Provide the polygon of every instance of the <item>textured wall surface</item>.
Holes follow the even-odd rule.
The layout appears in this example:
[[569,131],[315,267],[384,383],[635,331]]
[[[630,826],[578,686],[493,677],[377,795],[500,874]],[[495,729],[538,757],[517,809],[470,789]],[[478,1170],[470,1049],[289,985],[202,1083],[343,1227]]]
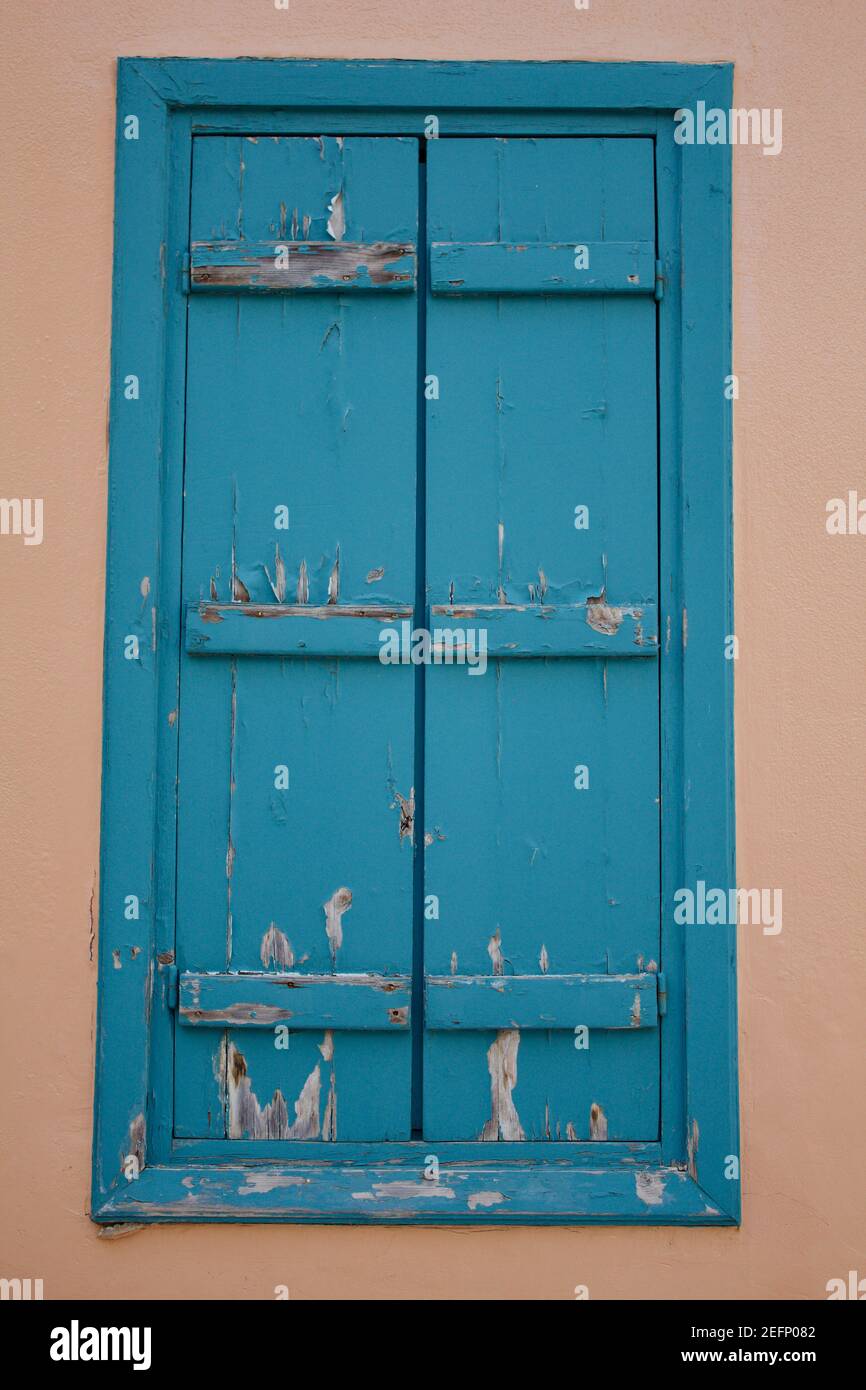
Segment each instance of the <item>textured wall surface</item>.
[[[0,535],[0,645],[3,752],[0,756],[2,1121],[0,1275],[44,1278],[45,1296],[270,1298],[275,1284],[288,1284],[292,1298],[565,1298],[584,1283],[593,1298],[822,1298],[827,1280],[866,1266],[861,1158],[865,1138],[862,1015],[866,881],[866,536],[828,536],[825,504],[855,488],[866,498],[862,393],[862,111],[859,107],[866,12],[859,0],[684,3],[667,0],[592,0],[588,12],[558,0],[292,0],[287,14],[264,0],[83,0],[6,0],[2,14],[2,138],[6,204],[0,392],[6,427],[0,495],[44,498],[43,544]],[[112,231],[114,59],[120,54],[735,61],[737,105],[784,109],[784,148],[775,159],[752,147],[734,150],[735,355],[741,395],[735,407],[736,675],[739,882],[784,889],[784,928],[776,937],[741,928],[741,1046],[744,1218],[740,1231],[640,1229],[446,1230],[261,1227],[151,1228],[115,1242],[101,1239],[87,1217],[94,1021],[108,368]]]

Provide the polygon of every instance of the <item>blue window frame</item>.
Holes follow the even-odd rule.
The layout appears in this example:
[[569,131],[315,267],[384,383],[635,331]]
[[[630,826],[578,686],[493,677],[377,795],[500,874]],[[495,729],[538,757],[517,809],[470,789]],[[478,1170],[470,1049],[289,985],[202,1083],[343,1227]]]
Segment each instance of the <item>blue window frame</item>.
[[[105,684],[99,1006],[92,1213],[95,1221],[214,1221],[735,1224],[739,1219],[734,927],[679,927],[673,920],[674,891],[699,881],[734,886],[732,676],[723,648],[732,629],[730,403],[723,388],[730,369],[730,149],[677,144],[673,113],[699,100],[728,109],[733,86],[730,65],[132,60],[119,63]],[[622,989],[642,992],[641,1056],[658,1055],[641,1096],[617,1130],[546,1145],[498,1121],[500,1143],[476,1142],[437,1101],[439,1076],[462,1067],[468,1036],[437,1034],[404,1052],[415,1090],[415,1115],[395,1111],[372,1140],[360,1124],[348,1141],[291,1148],[267,1129],[213,1125],[207,1090],[216,1035],[201,1019],[238,1020],[238,978],[250,978],[188,951],[192,933],[178,783],[185,671],[217,670],[249,648],[259,657],[282,637],[245,636],[250,626],[226,612],[208,656],[195,655],[215,632],[184,587],[190,566],[183,494],[196,464],[187,388],[197,342],[219,341],[218,311],[194,340],[190,305],[232,262],[232,249],[190,240],[190,208],[210,187],[201,171],[217,150],[232,151],[240,139],[323,137],[356,142],[357,156],[401,160],[431,132],[430,115],[440,124],[423,187],[433,248],[419,247],[419,284],[427,289],[427,342],[444,358],[454,314],[485,316],[466,291],[527,293],[547,272],[541,250],[529,270],[491,260],[481,211],[450,220],[443,191],[473,159],[472,187],[483,187],[495,139],[540,144],[551,169],[566,141],[589,143],[611,161],[633,160],[654,227],[628,223],[630,291],[650,272],[655,286],[636,320],[651,332],[655,402],[639,433],[656,432],[658,495],[640,498],[653,523],[652,580],[658,579],[656,624],[659,834],[654,842],[659,864],[658,980],[639,964]],[[539,1008],[537,979],[521,1002],[506,984],[467,977],[476,1029],[501,1027],[501,989],[511,992],[510,1013]],[[424,1005],[416,942],[404,961],[392,1023],[419,1017]],[[457,443],[430,413],[426,446],[446,472]],[[438,1005],[434,979],[427,979],[428,1028],[454,1024],[453,988]],[[374,1007],[355,993],[353,1025],[378,1047]],[[621,1027],[609,985],[594,1028]],[[542,1007],[573,1018],[548,975]],[[391,221],[405,244],[398,270],[412,275],[410,226]],[[514,604],[506,646],[531,641]],[[620,274],[619,253],[599,242],[603,276]],[[427,488],[430,509],[437,506],[460,475]],[[444,577],[461,557],[428,555],[431,588],[439,558]],[[441,775],[424,794],[445,801],[454,790]],[[259,972],[259,1011],[277,988]],[[445,719],[434,696],[427,700],[428,728]],[[330,1006],[321,992],[311,1007],[312,1027]],[[423,1066],[429,1086],[422,1116],[417,1081]],[[612,1053],[623,1075],[638,1054]],[[429,975],[448,973],[430,946]],[[597,993],[582,995],[581,1011],[597,1008]],[[415,876],[415,913],[424,907]],[[524,237],[500,228],[499,241]],[[225,1034],[237,1054],[239,1032]]]

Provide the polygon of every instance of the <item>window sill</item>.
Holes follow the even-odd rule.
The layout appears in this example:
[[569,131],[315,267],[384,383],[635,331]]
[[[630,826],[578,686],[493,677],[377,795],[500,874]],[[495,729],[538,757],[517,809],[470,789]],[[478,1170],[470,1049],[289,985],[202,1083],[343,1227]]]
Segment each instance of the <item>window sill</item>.
[[438,1181],[425,1181],[417,1164],[349,1167],[319,1164],[207,1166],[176,1165],[144,1168],[137,1179],[105,1199],[91,1214],[96,1222],[214,1222],[221,1221],[341,1224],[434,1224],[438,1225],[587,1224],[737,1225],[738,1211],[721,1209],[690,1174],[676,1167],[625,1165],[602,1169],[513,1161],[443,1166]]

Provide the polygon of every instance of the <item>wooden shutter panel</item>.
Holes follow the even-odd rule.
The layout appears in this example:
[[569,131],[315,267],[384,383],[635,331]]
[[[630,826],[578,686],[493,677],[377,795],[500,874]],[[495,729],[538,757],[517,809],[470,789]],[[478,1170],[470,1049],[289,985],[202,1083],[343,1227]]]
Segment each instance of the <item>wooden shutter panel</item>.
[[[428,154],[428,212],[433,265],[427,336],[428,370],[440,374],[440,391],[427,416],[427,567],[432,613],[489,631],[495,662],[483,679],[456,668],[430,669],[426,690],[426,892],[437,897],[438,917],[425,923],[428,1023],[424,1068],[424,1133],[430,1140],[645,1140],[659,1134],[659,1055],[655,977],[659,960],[659,737],[657,599],[656,321],[653,278],[655,230],[652,141],[641,139],[470,139],[432,142]],[[575,1025],[590,1026],[588,1049],[576,1048]],[[588,788],[575,787],[577,769],[588,768]]]
[[[179,1023],[176,1033],[176,1135],[230,1139],[361,1140],[409,1136],[411,1042],[408,1033],[407,975],[411,972],[413,865],[405,811],[412,805],[414,673],[349,659],[393,611],[412,612],[415,591],[416,311],[414,280],[418,195],[417,143],[396,139],[277,138],[199,137],[194,142],[183,575],[183,601],[189,611],[181,673],[178,875]],[[285,239],[293,262],[345,267],[320,293],[266,292],[274,286],[201,281],[200,267],[232,264],[251,279]],[[378,284],[344,278],[350,261],[375,283],[383,244],[397,244],[411,280]],[[287,1049],[274,1046],[280,1021],[291,1025]],[[304,975],[303,987],[275,981],[288,973]]]

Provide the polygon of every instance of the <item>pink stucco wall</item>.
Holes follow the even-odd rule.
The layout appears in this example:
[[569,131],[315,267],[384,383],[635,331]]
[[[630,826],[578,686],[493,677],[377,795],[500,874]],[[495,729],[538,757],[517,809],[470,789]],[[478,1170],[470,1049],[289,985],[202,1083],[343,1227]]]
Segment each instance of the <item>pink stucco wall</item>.
[[[862,1160],[864,1141],[863,997],[866,884],[866,536],[828,536],[824,522],[827,499],[866,488],[862,395],[862,91],[866,12],[860,0],[714,0],[592,0],[588,12],[560,0],[293,0],[287,14],[268,0],[6,0],[2,10],[4,228],[1,402],[7,425],[0,495],[45,498],[45,540],[37,547],[0,535],[0,846],[0,1026],[3,1035],[0,1275],[43,1277],[46,1296],[271,1298],[275,1284],[288,1284],[293,1298],[564,1298],[585,1283],[593,1298],[823,1298],[827,1279],[866,1269]],[[784,109],[784,151],[773,159],[750,147],[734,150],[735,366],[741,389],[735,412],[737,806],[740,882],[783,887],[784,929],[778,937],[743,928],[740,953],[744,1218],[742,1230],[594,1229],[499,1230],[156,1227],[115,1242],[100,1239],[87,1214],[95,985],[93,898],[97,870],[108,369],[112,225],[114,59],[118,54],[735,61],[737,105]]]

